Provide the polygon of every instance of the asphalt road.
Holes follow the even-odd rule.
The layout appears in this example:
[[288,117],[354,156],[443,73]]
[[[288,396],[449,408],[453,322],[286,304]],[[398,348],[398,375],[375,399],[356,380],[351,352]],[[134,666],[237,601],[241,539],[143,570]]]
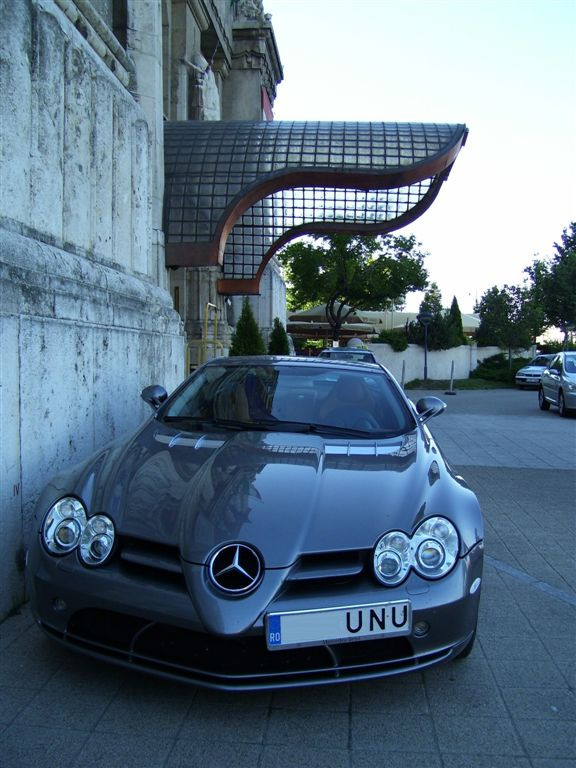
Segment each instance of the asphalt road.
[[469,659],[397,678],[284,692],[237,695],[203,691],[131,673],[76,656],[47,641],[34,625],[26,608],[0,626],[0,765],[4,768],[94,768],[194,768],[241,767],[395,768],[416,765],[438,768],[570,768],[576,766],[575,736],[576,604],[575,532],[576,460],[576,418],[561,419],[554,410],[540,413],[534,391],[497,390],[444,396],[449,409],[429,424],[449,460],[465,477],[481,499],[486,519],[486,563],[477,643]]

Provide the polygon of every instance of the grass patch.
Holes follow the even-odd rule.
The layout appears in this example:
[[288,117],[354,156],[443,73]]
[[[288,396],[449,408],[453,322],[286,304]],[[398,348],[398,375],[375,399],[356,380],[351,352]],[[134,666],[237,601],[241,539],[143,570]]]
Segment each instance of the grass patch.
[[[454,380],[453,385],[453,390],[486,390],[508,388],[515,388],[513,383],[508,384],[501,381],[488,380],[477,378],[465,379]],[[439,390],[446,391],[450,389],[450,380],[428,380],[416,379],[406,383],[404,388],[407,390]]]

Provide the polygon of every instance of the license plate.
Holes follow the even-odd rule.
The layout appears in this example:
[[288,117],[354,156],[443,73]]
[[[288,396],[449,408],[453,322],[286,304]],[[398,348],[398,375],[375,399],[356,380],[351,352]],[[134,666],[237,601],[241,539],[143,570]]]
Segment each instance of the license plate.
[[266,631],[267,646],[271,650],[310,645],[350,642],[358,640],[406,635],[410,634],[412,622],[411,604],[408,600],[391,602],[322,609],[267,614],[265,627]]

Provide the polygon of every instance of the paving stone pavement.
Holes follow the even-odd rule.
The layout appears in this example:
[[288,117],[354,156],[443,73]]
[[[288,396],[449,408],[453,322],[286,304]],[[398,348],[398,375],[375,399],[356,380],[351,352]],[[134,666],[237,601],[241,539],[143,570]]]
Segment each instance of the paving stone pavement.
[[415,764],[435,768],[576,768],[576,577],[575,573],[576,419],[560,419],[555,411],[539,412],[533,391],[499,390],[495,392],[461,392],[444,398],[449,410],[430,424],[453,467],[464,475],[481,500],[486,518],[486,563],[477,643],[470,658],[426,671],[378,681],[257,694],[232,694],[206,691],[143,676],[74,655],[47,640],[34,625],[27,607],[0,625],[0,767],[5,768],[219,768],[292,768],[296,766],[339,768],[404,768]]

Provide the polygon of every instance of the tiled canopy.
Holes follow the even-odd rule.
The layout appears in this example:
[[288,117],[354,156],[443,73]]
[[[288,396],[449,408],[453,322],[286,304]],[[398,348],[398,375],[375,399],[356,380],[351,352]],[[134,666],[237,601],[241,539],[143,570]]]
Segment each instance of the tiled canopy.
[[164,230],[166,234],[166,264],[171,267],[222,265],[221,293],[257,293],[260,276],[269,258],[284,244],[298,235],[342,232],[384,234],[415,220],[431,205],[466,139],[467,131],[465,125],[405,123],[281,122],[186,122],[165,122],[165,173]]

